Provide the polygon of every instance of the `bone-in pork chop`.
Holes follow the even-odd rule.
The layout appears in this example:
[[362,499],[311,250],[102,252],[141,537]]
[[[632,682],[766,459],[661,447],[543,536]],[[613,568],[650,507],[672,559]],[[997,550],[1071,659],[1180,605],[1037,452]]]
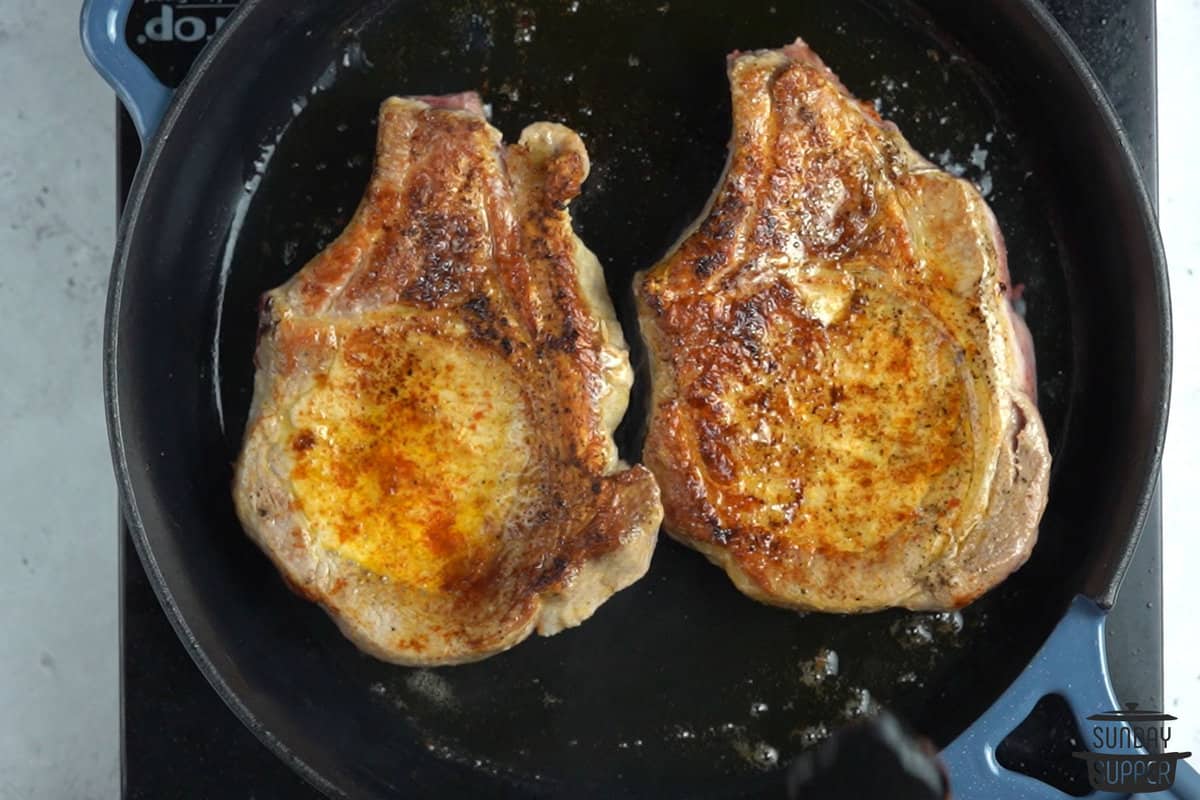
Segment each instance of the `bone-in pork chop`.
[[652,406],[644,457],[663,491],[666,531],[725,569],[741,591],[763,602],[799,609],[850,612],[884,608],[945,609],[963,606],[1001,581],[1029,557],[1046,500],[1050,456],[1038,411],[1028,330],[1012,309],[1005,248],[992,214],[977,189],[926,162],[871,106],[856,100],[808,47],[800,41],[780,50],[733,54],[728,63],[734,118],[728,167],[706,211],[670,254],[636,281],[640,321],[651,359]]
[[573,233],[566,205],[577,195],[590,166],[581,138],[564,126],[540,122],[525,129],[516,145],[505,148],[483,115],[478,96],[471,94],[444,98],[390,99],[381,108],[375,169],[364,199],[346,231],[295,276],[264,297],[253,402],[233,491],[242,525],[298,591],[322,605],[354,643],[380,658],[414,666],[473,661],[509,648],[535,631],[547,636],[584,621],[611,595],[640,578],[648,567],[662,514],[658,489],[649,471],[620,462],[611,434],[626,410],[632,379],[625,343],[594,256]]

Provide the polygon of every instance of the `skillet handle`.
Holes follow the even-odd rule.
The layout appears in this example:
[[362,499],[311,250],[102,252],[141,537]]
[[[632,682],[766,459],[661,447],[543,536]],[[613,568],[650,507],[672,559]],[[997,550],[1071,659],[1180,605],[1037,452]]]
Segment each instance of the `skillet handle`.
[[149,68],[127,45],[125,31],[133,0],[85,0],[81,16],[81,38],[84,51],[96,70],[112,87],[130,114],[144,147],[157,128],[166,110],[173,92],[161,83]]
[[[1081,732],[1091,731],[1095,726],[1086,716],[1119,707],[1109,679],[1104,643],[1105,612],[1089,599],[1079,596],[1027,668],[992,707],[942,753],[949,772],[951,788],[956,800],[992,800],[996,798],[1020,798],[1024,800],[1065,800],[1068,795],[1031,777],[1008,770],[996,761],[995,752],[1001,741],[1026,718],[1040,699],[1049,694],[1057,694],[1067,700]],[[1127,798],[1129,793],[1094,792],[1088,798]],[[1165,800],[1171,795],[1164,792],[1153,796]],[[1084,749],[1089,738],[1086,734],[1079,748]],[[1181,794],[1182,800],[1189,800],[1195,795]],[[1182,762],[1177,765],[1181,772],[1187,767]],[[1104,752],[1140,752],[1110,750]]]
[[[1185,761],[1181,760],[1177,764],[1174,784],[1171,790],[1146,796],[1145,800],[1185,800],[1200,800],[1200,774]],[[1138,794],[1138,800],[1142,800],[1143,796]]]

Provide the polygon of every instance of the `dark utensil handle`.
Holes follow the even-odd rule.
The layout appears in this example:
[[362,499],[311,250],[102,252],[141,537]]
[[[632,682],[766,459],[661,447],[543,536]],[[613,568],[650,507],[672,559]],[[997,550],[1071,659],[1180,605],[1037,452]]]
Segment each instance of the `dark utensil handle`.
[[149,68],[128,46],[125,36],[126,26],[133,0],[85,0],[81,15],[81,38],[84,51],[97,71],[115,91],[134,121],[138,134],[144,146],[156,130],[168,106],[173,92],[161,83]]

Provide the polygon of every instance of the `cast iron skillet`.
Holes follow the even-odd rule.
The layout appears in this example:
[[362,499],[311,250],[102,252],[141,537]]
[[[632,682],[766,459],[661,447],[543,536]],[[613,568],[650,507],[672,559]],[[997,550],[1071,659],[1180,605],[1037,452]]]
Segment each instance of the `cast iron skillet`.
[[[132,111],[148,144],[120,230],[110,296],[105,358],[109,423],[125,509],[147,572],[180,637],[218,692],[257,735],[314,784],[334,796],[459,795],[731,796],[775,789],[778,764],[845,721],[885,704],[944,747],[959,797],[1032,796],[1049,788],[995,767],[992,748],[1047,690],[1062,691],[1080,716],[1111,707],[1099,631],[1143,522],[1162,443],[1168,387],[1169,324],[1165,266],[1147,196],[1111,108],[1067,37],[1033,0],[737,3],[531,0],[517,8],[498,2],[246,0],[201,57],[157,124],[170,97],[124,47],[125,0],[95,0],[85,11],[85,46]],[[563,120],[584,134],[595,168],[575,209],[579,232],[599,255],[639,362],[630,294],[631,273],[652,264],[702,207],[720,171],[730,122],[723,56],[731,50],[778,46],[804,35],[857,95],[874,98],[921,151],[975,180],[987,191],[1007,238],[1014,281],[1022,285],[1038,354],[1040,402],[1056,457],[1050,499],[1035,556],[1016,576],[958,616],[888,612],[866,616],[798,615],[757,605],[739,594],[719,570],[663,537],[648,578],[610,600],[585,626],[473,665],[427,672],[396,668],[363,656],[319,610],[293,595],[242,532],[231,509],[230,479],[250,396],[257,297],[292,274],[346,224],[369,175],[376,106],[388,95],[482,90],[509,141],[532,120]],[[637,459],[642,407],[637,396],[619,439],[627,458]],[[813,658],[827,649],[838,654],[839,674],[812,687]]]

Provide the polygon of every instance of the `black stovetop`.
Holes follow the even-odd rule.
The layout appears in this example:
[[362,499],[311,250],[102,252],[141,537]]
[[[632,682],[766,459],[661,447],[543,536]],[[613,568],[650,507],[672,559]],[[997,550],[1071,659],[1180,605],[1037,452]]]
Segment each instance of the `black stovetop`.
[[[262,745],[229,711],[186,654],[158,603],[122,524],[122,762],[123,796],[134,800],[180,797],[254,798],[259,800],[316,798],[320,796]],[[1078,44],[1110,94],[1125,125],[1153,194],[1157,188],[1154,0],[1044,0],[1046,4]],[[1158,709],[1162,703],[1161,522],[1158,498],[1109,623],[1109,659],[1117,694],[1122,699]],[[174,5],[168,0],[138,0],[127,33],[131,42],[169,83],[176,84],[199,45],[175,41],[148,41],[140,34],[152,20],[162,20],[163,8]],[[118,175],[122,199],[128,188],[140,151],[129,118],[121,111],[118,144]],[[236,2],[194,5],[183,13],[202,19],[210,31]]]

